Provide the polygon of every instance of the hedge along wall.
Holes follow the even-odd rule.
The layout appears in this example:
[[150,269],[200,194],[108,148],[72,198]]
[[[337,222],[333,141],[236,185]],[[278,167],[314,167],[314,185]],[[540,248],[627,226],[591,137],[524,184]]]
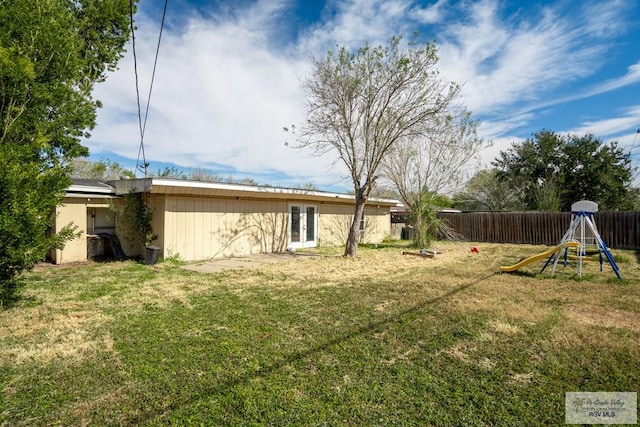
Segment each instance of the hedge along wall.
[[[557,244],[567,230],[571,222],[571,214],[567,212],[554,213],[548,212],[485,212],[451,213],[438,213],[439,218],[444,219],[451,228],[471,241],[484,242],[550,245]],[[604,241],[609,247],[623,249],[640,249],[640,211],[622,211],[620,212],[595,212],[594,219],[597,227]]]

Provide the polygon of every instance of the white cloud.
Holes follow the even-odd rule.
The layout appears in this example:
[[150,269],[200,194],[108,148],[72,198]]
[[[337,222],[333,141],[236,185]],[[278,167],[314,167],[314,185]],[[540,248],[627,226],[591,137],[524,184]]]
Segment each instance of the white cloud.
[[640,62],[628,67],[627,73],[621,77],[611,79],[598,83],[591,87],[587,87],[576,92],[568,96],[557,97],[553,97],[547,100],[530,104],[525,107],[521,108],[520,112],[529,112],[556,105],[583,99],[626,87],[640,82]]
[[525,139],[517,136],[505,136],[493,139],[491,146],[486,147],[480,154],[481,160],[481,169],[491,168],[491,162],[495,160],[499,155],[501,151],[504,151],[511,147],[513,143],[521,142]]
[[591,90],[586,94],[590,96],[606,92],[617,89],[640,82],[640,62],[639,62],[628,67],[628,72],[623,76],[619,78],[609,80],[597,86],[592,90]]
[[623,136],[627,139],[632,138],[640,124],[640,104],[628,109],[619,117],[603,119],[594,121],[587,121],[580,126],[566,131],[566,133],[581,135],[591,133],[597,136],[620,140],[617,136]]
[[480,130],[481,134],[488,138],[493,139],[503,136],[505,133],[509,133],[513,129],[518,128],[527,124],[532,119],[533,115],[532,113],[524,113],[522,114],[516,114],[499,118],[495,120],[482,121],[480,124]]
[[626,16],[628,16],[630,8],[637,7],[637,3],[626,0],[608,0],[606,1],[585,2],[581,4],[582,11],[581,17],[584,21],[584,28],[592,35],[596,37],[610,37],[621,33],[626,30],[627,24]]
[[[324,177],[323,183],[333,183],[337,176],[327,176],[329,159],[318,159],[284,145],[287,138],[281,127],[303,121],[304,96],[298,80],[306,73],[306,62],[281,56],[269,48],[267,37],[238,23],[230,22],[217,25],[209,21],[193,19],[181,33],[164,33],[145,136],[146,157],[152,161],[172,162],[186,166],[205,166],[213,162],[222,163],[246,173],[267,173],[273,170],[280,170],[299,177],[311,176]],[[99,125],[88,144],[92,151],[111,151],[130,158],[137,156],[139,137],[137,118],[130,113],[137,111],[132,58],[129,54],[117,72],[96,90],[96,97],[104,102],[106,108],[99,114]],[[153,34],[148,22],[140,21],[138,33],[138,52],[142,102],[146,101],[157,34]],[[260,22],[261,18],[254,10],[254,16],[242,22]]]
[[444,7],[448,4],[448,0],[438,0],[436,3],[425,7],[416,6],[411,9],[411,17],[419,22],[423,24],[434,24],[440,22],[443,18],[446,12]]
[[[565,84],[592,74],[606,63],[606,55],[601,55],[614,31],[594,31],[595,20],[619,16],[625,5],[623,1],[586,4],[580,16],[567,16],[550,7],[515,18],[506,16],[497,0],[455,3],[441,0],[427,7],[411,0],[335,0],[328,3],[323,20],[301,31],[296,41],[284,46],[280,34],[293,0],[259,0],[249,7],[230,9],[223,14],[207,17],[192,14],[179,26],[165,28],[145,138],[146,156],[152,162],[171,162],[186,167],[206,166],[215,163],[227,165],[243,174],[262,174],[274,172],[295,177],[281,185],[312,180],[321,186],[336,184],[342,169],[338,166],[328,169],[333,157],[315,158],[304,152],[285,147],[282,126],[304,122],[305,102],[300,80],[308,75],[311,55],[321,56],[337,44],[355,47],[367,41],[373,44],[382,43],[396,33],[412,34],[417,23],[428,24],[420,30],[438,42],[441,74],[447,79],[464,83],[464,103],[476,116],[488,118],[479,131],[495,143],[483,155],[486,164],[518,138],[509,136],[535,118],[532,112],[564,97],[551,95]],[[138,153],[139,138],[132,57],[129,53],[112,76],[96,89],[95,96],[104,102],[93,138],[86,142],[93,153],[109,152],[135,159]],[[142,101],[146,99],[157,39],[158,22],[150,22],[141,11],[137,19],[137,42]],[[577,94],[600,93],[640,82],[640,63],[635,63],[623,77],[605,82]],[[629,120],[628,116],[611,120],[611,129]],[[605,119],[600,122],[583,125],[605,130]],[[589,16],[599,6],[599,16]]]
[[518,103],[540,99],[548,92],[576,79],[590,75],[604,64],[603,52],[606,44],[584,43],[583,39],[590,29],[576,25],[575,19],[560,15],[551,8],[542,9],[539,15],[530,16],[528,20],[519,20],[513,23],[503,17],[497,3],[490,0],[485,0],[471,5],[471,21],[451,26],[446,32],[440,49],[441,71],[453,80],[464,83],[465,102],[472,111],[479,114],[492,114],[498,109]]
[[413,3],[409,0],[337,0],[332,3],[336,13],[331,20],[318,23],[307,30],[300,41],[299,50],[307,55],[316,54],[322,54],[337,45],[355,48],[360,46],[367,42],[373,45],[384,43],[388,40],[390,36],[407,32],[409,6]]

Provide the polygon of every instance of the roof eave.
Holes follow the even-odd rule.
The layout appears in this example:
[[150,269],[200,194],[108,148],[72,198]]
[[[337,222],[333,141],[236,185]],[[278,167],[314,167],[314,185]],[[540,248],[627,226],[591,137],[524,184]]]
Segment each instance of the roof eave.
[[[131,191],[138,192],[149,192],[153,194],[167,194],[224,197],[240,198],[263,199],[310,200],[322,202],[347,203],[354,203],[354,195],[311,190],[276,187],[258,186],[209,182],[179,180],[159,178],[141,178],[143,179],[112,181],[108,183],[115,188],[116,194],[122,195]],[[395,206],[400,202],[396,200],[371,198],[368,203],[386,206]]]

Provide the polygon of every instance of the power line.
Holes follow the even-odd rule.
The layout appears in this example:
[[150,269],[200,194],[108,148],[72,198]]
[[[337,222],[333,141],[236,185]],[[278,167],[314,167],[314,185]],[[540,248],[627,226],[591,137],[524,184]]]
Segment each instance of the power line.
[[[135,38],[134,19],[134,13],[133,0],[130,0],[130,26],[132,41],[132,47],[134,62],[135,85],[136,91],[137,109],[140,134],[140,143],[137,161],[136,162],[136,169],[144,173],[145,178],[147,173],[147,165],[144,152],[142,123],[141,116],[140,98],[139,91],[139,81],[137,67],[137,62]],[[141,171],[140,157],[142,153],[144,167]]]
[[[135,38],[134,13],[133,0],[130,0],[130,25],[132,40],[132,45],[134,64],[134,68],[136,92],[137,107],[140,136],[140,143],[137,161],[136,162],[136,169],[144,174],[146,178],[149,164],[146,159],[144,147],[144,137],[150,104],[151,97],[161,42],[168,4],[168,0],[165,0],[164,5],[155,57],[145,112],[144,123],[142,119],[140,98],[139,83]],[[142,163],[139,161],[142,156]]]
[[159,34],[157,46],[155,56],[154,63],[150,85],[149,92],[147,100],[147,104],[142,131],[143,135],[146,128],[146,125],[153,86],[156,69],[159,53],[161,42],[164,24],[167,10],[168,0],[165,0],[164,5]]

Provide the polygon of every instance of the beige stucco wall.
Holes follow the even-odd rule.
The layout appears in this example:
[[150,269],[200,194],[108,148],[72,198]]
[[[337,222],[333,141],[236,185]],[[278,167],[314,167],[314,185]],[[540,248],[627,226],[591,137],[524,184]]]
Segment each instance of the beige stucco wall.
[[53,231],[57,233],[64,227],[68,225],[74,225],[77,227],[76,231],[81,233],[79,236],[67,242],[63,250],[56,249],[51,251],[51,260],[56,264],[87,261],[87,251],[88,209],[95,208],[98,210],[97,221],[97,225],[107,225],[107,221],[105,217],[105,210],[109,208],[109,203],[107,199],[97,199],[85,197],[78,198],[65,198],[63,204],[56,209],[56,216]]

